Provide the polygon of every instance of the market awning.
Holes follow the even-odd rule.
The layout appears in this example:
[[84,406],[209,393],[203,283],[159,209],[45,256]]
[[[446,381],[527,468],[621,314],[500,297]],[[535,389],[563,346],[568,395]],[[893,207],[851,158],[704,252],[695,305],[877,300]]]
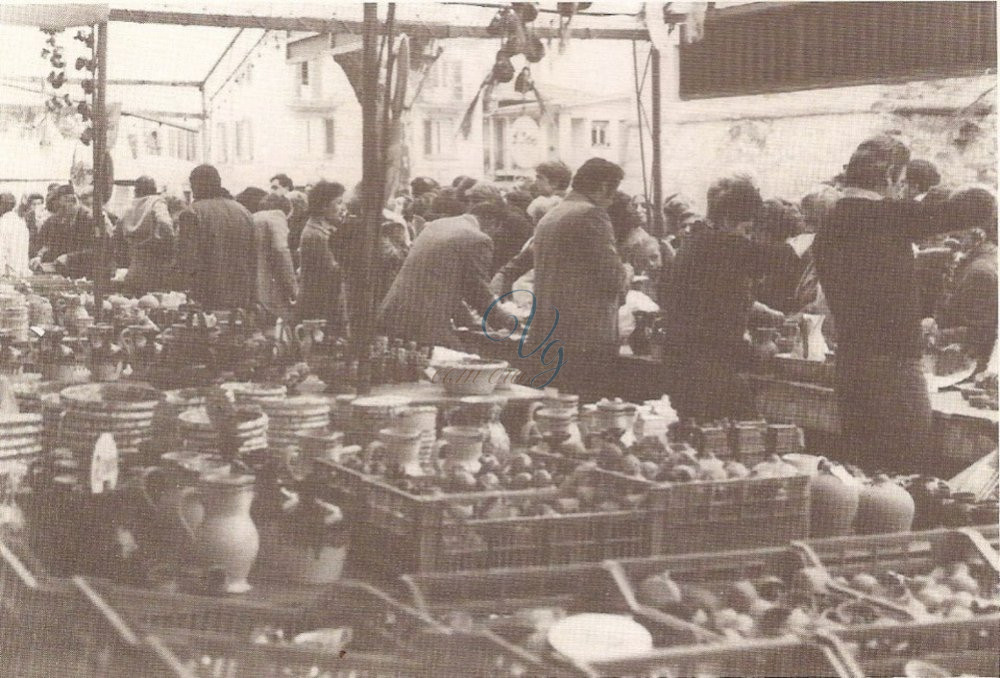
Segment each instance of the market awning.
[[0,7],[0,24],[7,24],[33,26],[48,30],[57,30],[77,26],[93,25],[108,20],[110,12],[109,4],[100,4],[67,3],[69,4],[44,4],[14,5],[6,4]]

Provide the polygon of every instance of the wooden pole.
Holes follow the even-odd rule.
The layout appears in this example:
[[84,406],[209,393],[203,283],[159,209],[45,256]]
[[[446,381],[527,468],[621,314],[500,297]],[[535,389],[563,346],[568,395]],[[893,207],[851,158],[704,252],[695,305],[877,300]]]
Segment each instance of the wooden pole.
[[110,282],[108,274],[110,259],[111,239],[106,229],[104,206],[110,196],[106,195],[107,169],[105,162],[107,154],[107,119],[106,102],[107,72],[107,22],[101,22],[96,26],[95,84],[93,95],[92,117],[93,129],[93,215],[96,232],[100,234],[100,244],[95,261],[95,314],[99,321],[103,319],[103,300]]
[[655,237],[663,237],[664,233],[663,212],[661,126],[661,56],[659,50],[651,47],[652,127],[651,135],[652,149],[652,161],[651,174],[653,198],[652,230]]
[[363,236],[359,280],[353,282],[362,286],[361,291],[363,316],[355,332],[355,344],[359,358],[358,385],[358,395],[365,395],[371,392],[371,364],[369,358],[371,346],[374,338],[374,265],[382,208],[382,169],[380,161],[378,106],[377,96],[380,66],[377,53],[378,48],[379,26],[376,3],[367,2],[364,6],[362,69],[362,193],[362,214]]
[[209,136],[210,134],[210,128],[207,97],[204,85],[200,89],[201,107],[202,111],[201,132],[201,149],[202,163],[210,163],[210,154],[211,148]]

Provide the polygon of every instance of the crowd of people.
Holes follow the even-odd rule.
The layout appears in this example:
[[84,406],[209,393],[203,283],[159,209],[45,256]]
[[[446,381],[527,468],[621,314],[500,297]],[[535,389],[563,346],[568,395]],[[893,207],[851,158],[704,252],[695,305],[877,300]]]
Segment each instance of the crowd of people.
[[996,198],[983,188],[946,189],[932,163],[910,157],[909,149],[896,137],[880,136],[861,143],[841,173],[797,201],[763,197],[750,177],[722,177],[709,187],[703,216],[680,194],[669,197],[658,220],[639,201],[620,191],[623,169],[597,157],[573,170],[557,160],[538,165],[533,181],[510,188],[460,175],[449,186],[421,176],[387,202],[372,266],[363,269],[365,237],[359,189],[323,180],[303,191],[283,172],[270,179],[268,190],[250,187],[233,197],[212,165],[200,165],[190,173],[191,204],[161,194],[153,177],[139,177],[129,209],[97,229],[86,197],[67,185],[50,186],[49,196],[0,194],[0,260],[6,272],[21,276],[49,265],[72,276],[90,276],[105,235],[113,244],[115,266],[129,269],[121,284],[131,294],[170,289],[186,291],[207,309],[258,308],[270,320],[325,319],[331,332],[343,337],[374,308],[378,333],[423,344],[457,347],[455,328],[482,326],[491,336],[513,338],[516,325],[562,389],[597,396],[622,346],[618,314],[629,290],[641,290],[659,305],[663,320],[664,387],[680,416],[697,419],[753,416],[752,405],[741,376],[750,361],[749,330],[779,326],[806,313],[825,316],[824,333],[836,345],[837,389],[845,433],[860,457],[918,455],[929,437],[930,411],[920,360],[928,332],[943,342],[958,341],[985,367],[997,338]]

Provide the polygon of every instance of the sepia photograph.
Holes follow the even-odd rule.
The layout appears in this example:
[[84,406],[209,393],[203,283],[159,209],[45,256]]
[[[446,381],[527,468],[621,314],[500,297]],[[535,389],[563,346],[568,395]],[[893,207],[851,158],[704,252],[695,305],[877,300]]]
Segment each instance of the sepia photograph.
[[0,1],[0,678],[1000,678],[1000,407],[998,403],[997,2],[961,0],[638,2],[136,0]]

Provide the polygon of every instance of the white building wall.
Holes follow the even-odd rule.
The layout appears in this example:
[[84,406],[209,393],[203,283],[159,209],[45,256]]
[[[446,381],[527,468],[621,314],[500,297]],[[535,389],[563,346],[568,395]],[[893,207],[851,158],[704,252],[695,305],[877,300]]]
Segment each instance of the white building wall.
[[909,143],[913,156],[935,162],[946,183],[980,182],[996,187],[997,145],[995,98],[987,94],[983,105],[992,111],[985,115],[930,114],[917,112],[899,113],[898,109],[965,108],[997,83],[996,75],[918,81],[897,85],[876,85],[685,101],[678,99],[676,51],[663,60],[663,195],[680,192],[689,197],[699,209],[704,210],[706,190],[712,181],[726,174],[745,172],[756,178],[765,197],[775,196],[795,200],[840,172],[859,143],[874,134],[897,130]]

